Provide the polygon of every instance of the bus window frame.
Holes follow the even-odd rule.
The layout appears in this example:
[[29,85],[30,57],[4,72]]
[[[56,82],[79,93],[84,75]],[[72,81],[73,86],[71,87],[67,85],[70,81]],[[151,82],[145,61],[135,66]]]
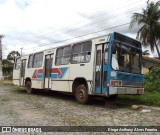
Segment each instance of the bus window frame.
[[[57,66],[64,65],[68,65],[70,63],[71,55],[72,47],[73,46],[70,45],[66,46],[60,47],[56,49],[55,62],[56,67]],[[64,55],[63,56],[64,52],[62,52],[62,55],[57,57],[57,53],[59,49],[65,48],[69,47],[70,47],[70,54],[68,55]],[[65,58],[65,56],[69,56],[69,59],[67,64],[64,64],[60,63],[62,64],[57,64],[57,58]]]
[[[71,64],[89,63],[91,61],[91,54],[92,54],[92,41],[91,40],[85,41],[85,42],[82,42],[75,44],[72,45],[72,50],[71,50],[71,58],[70,58],[70,62]],[[80,53],[73,53],[73,48],[75,45],[79,45],[80,44],[81,47],[83,45],[83,43],[86,43],[89,42],[90,43],[90,51],[84,51],[84,52],[80,52]],[[78,58],[80,56],[80,59],[82,56],[81,54],[84,54],[84,53],[91,53],[89,54],[90,55],[90,59],[88,61],[82,61],[82,62],[79,62],[77,61],[77,62],[73,62],[72,58],[73,58],[73,55],[77,54],[78,55]],[[82,50],[82,48],[81,49]],[[79,55],[80,54],[80,55]]]
[[[44,52],[37,52],[39,53],[31,54],[29,55],[28,59],[27,68],[39,68],[43,66]],[[34,67],[35,55],[37,55],[38,54],[42,54],[42,58],[41,65],[42,66]],[[32,59],[31,67],[29,67],[30,57],[33,56],[33,61]]]
[[[31,54],[30,56],[29,54],[28,61],[27,68],[33,68],[33,66],[34,54]],[[30,59],[31,56],[33,57],[31,63],[31,67],[29,67]]]
[[[142,74],[141,70],[142,72],[142,65],[141,67],[142,63],[142,52],[141,48],[140,48],[127,44],[126,43],[115,40],[114,41],[112,44],[111,42],[111,52],[110,56],[111,54],[110,64],[111,68],[116,71],[129,73],[138,74]],[[132,70],[131,68],[131,71],[127,72],[128,71],[121,71],[120,68],[117,70],[112,67],[112,52],[113,46],[112,45],[115,43],[116,43],[120,46],[118,47],[121,47],[121,45],[128,47],[133,48],[140,51],[139,55],[140,53],[139,57],[140,69],[140,73],[138,73],[132,72]],[[132,68],[131,61],[130,59],[130,63],[131,67]]]
[[[37,52],[39,53],[35,53],[33,59],[32,68],[38,68],[42,67],[43,64],[44,52]],[[42,54],[42,58],[41,65],[39,66],[34,67],[35,57],[35,55],[39,55],[37,54]]]

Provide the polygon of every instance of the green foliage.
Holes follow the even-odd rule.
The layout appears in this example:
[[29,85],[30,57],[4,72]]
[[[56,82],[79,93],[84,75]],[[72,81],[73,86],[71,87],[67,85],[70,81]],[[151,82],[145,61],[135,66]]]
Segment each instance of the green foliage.
[[152,52],[154,52],[155,47],[156,49],[159,57],[160,59],[160,54],[157,42],[160,41],[160,22],[159,24],[160,16],[160,9],[159,11],[160,4],[160,0],[156,1],[158,2],[148,1],[147,0],[147,5],[145,9],[144,10],[143,8],[141,13],[134,13],[131,20],[130,24],[130,28],[131,28],[136,24],[140,25],[142,27],[138,30],[137,34],[137,38],[141,40],[142,41],[144,46],[150,46]]
[[157,67],[156,67],[150,71],[147,75],[144,76],[144,85],[145,91],[155,92],[154,91],[160,92],[160,66],[159,66]]
[[3,58],[2,63],[3,68],[12,69],[13,69],[14,64],[6,59],[4,59]]
[[143,95],[118,95],[118,100],[125,103],[127,102],[129,104],[140,104],[147,105],[156,106],[160,106],[160,92],[154,92],[156,91],[152,92],[146,91],[145,92]]
[[20,53],[17,51],[12,51],[8,54],[7,59],[9,60],[13,60],[15,63],[15,58],[18,56],[20,56]]
[[144,76],[144,90],[145,90],[143,95],[118,95],[118,100],[125,103],[128,102],[130,104],[140,104],[156,106],[160,106],[160,66],[159,66],[157,67],[156,67],[149,72],[149,73]]
[[4,79],[11,80],[12,80],[13,76],[14,75],[10,74],[9,75],[4,77]]
[[3,74],[5,79],[13,80],[12,79],[12,73],[14,64],[6,59],[4,59],[2,60]]

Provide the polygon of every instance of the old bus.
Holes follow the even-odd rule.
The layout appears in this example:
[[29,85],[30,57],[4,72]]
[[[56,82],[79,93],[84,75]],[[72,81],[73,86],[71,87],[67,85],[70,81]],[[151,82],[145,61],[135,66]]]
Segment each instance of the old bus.
[[27,93],[31,93],[33,89],[45,89],[73,93],[75,97],[78,102],[84,104],[88,101],[88,97],[91,95],[106,96],[106,97],[113,96],[120,94],[143,94],[144,92],[143,84],[144,78],[142,72],[142,56],[141,43],[138,41],[122,34],[114,32],[107,35],[98,37],[83,41],[45,50],[20,57],[16,58],[13,74],[13,83],[20,86],[25,86]]

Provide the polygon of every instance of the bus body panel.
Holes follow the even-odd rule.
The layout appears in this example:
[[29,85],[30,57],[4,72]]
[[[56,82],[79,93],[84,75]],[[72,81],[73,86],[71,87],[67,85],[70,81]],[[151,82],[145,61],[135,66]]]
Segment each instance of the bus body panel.
[[20,86],[20,69],[17,70],[13,69],[14,74],[13,75],[13,84],[18,85],[16,86]]
[[38,67],[40,68],[28,68],[26,71],[26,76],[24,77],[29,78],[31,79],[31,84],[32,88],[42,89],[43,87],[43,72],[44,72],[42,67]]
[[53,65],[52,70],[51,78],[52,78],[51,82],[52,86],[51,88],[52,90],[61,91],[68,91],[69,93],[70,89],[69,84],[69,79],[68,81],[70,71],[69,66],[70,65],[63,65],[59,66]]

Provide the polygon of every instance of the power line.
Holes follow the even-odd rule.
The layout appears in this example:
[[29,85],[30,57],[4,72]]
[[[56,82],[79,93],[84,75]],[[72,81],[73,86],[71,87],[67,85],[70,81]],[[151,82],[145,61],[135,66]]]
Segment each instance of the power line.
[[[89,26],[89,27],[97,24],[107,20],[107,21],[113,19],[115,19],[115,17],[125,14],[129,13],[130,12],[134,11],[140,8],[141,8],[141,6],[144,6],[142,5],[140,6],[139,7],[139,8],[135,8],[131,10],[128,11],[128,12],[117,14],[111,17],[105,19],[99,20],[96,22],[92,24],[85,25],[83,28]],[[77,29],[73,29],[75,30],[71,30],[64,33],[66,34],[72,32],[77,31]],[[31,44],[35,43],[37,42],[32,42],[34,41],[30,42],[32,41],[26,41],[25,43],[33,43]],[[24,44],[24,40],[23,42]],[[26,50],[25,48],[24,50]],[[50,44],[50,43],[49,42],[49,44]]]
[[[115,10],[109,10],[111,11],[107,10],[109,12],[104,13],[100,15],[99,14],[91,16],[90,19],[93,19],[98,18],[108,13],[110,13],[118,10],[130,5],[132,5],[141,1],[142,0],[134,2],[133,2],[124,6],[120,7],[122,8],[118,8]],[[53,31],[49,32],[48,32],[44,34],[42,34],[38,36],[39,38],[48,34],[61,30],[65,29],[63,26],[57,29],[50,29]],[[71,25],[67,25],[66,27],[68,27],[73,26],[71,27],[76,26],[85,22],[86,22],[88,21],[83,21],[79,23],[78,23],[74,25],[75,24]],[[113,17],[109,18],[109,19],[113,19],[111,18]],[[96,11],[94,14],[97,13]],[[111,7],[110,9],[112,9]],[[28,40],[27,42],[29,42]],[[126,1],[126,3],[127,3],[127,2]],[[144,4],[143,3],[143,5],[144,5]],[[142,5],[141,4],[141,6],[142,6]],[[91,13],[91,15],[92,15],[92,14]],[[96,16],[97,16],[97,17],[96,18]],[[90,25],[90,24],[89,23],[89,25]],[[32,42],[31,41],[31,43],[32,43]]]
[[[111,19],[116,17],[117,16],[124,14],[124,13],[123,13],[113,16],[110,18],[105,19],[98,21],[97,22],[93,24],[87,25],[88,26],[94,25],[103,21],[106,21],[107,19],[107,21]],[[66,34],[70,32],[77,31],[77,29],[73,29],[75,30],[68,31],[64,34]],[[44,45],[39,46],[37,47],[46,46],[46,45],[45,43]],[[128,12],[133,11],[135,10],[135,9],[133,10],[133,9]],[[31,48],[27,48],[23,50],[29,49]],[[49,43],[49,45],[51,44],[53,43]],[[85,25],[84,27],[86,27]],[[136,9],[137,10],[137,7]],[[125,13],[125,14],[126,14],[127,13]],[[110,28],[109,27],[109,29],[110,29]],[[68,40],[68,39],[67,38],[67,40]],[[58,42],[59,42],[59,41],[58,40]],[[56,43],[57,43],[57,42],[56,41]],[[48,44],[47,43],[47,45],[48,45]]]
[[[91,19],[94,18],[92,19],[99,18],[101,16],[106,14],[109,13],[116,11],[125,7],[126,7],[126,6],[122,6],[122,7],[115,10],[114,11],[111,7],[111,11],[107,10],[108,12],[101,14],[102,15],[97,14],[96,16],[97,16],[96,18],[95,15],[94,15],[90,17],[93,17],[89,19]],[[63,26],[60,27],[62,28],[56,29],[52,29],[52,31],[48,33],[43,34],[38,37],[40,37],[50,33],[52,33],[56,31],[58,31],[64,29]],[[143,1],[141,0],[134,2],[127,5],[127,6],[131,5],[135,4],[136,3]],[[80,22],[74,25],[75,26],[76,26],[82,23],[86,22],[87,21],[84,21]],[[72,26],[73,28],[73,25],[66,25],[68,26],[64,26],[64,27],[68,27]]]
[[[38,46],[38,47],[47,46],[53,44],[55,44],[67,41],[71,40],[82,37],[87,36],[93,34],[94,34],[105,31],[111,29],[123,26],[130,24],[129,22],[127,23],[126,23],[112,27],[105,29],[94,32],[82,35],[75,37],[63,40],[56,42],[55,42],[48,44]],[[32,48],[26,48],[28,49],[23,49],[25,50],[30,49]]]

